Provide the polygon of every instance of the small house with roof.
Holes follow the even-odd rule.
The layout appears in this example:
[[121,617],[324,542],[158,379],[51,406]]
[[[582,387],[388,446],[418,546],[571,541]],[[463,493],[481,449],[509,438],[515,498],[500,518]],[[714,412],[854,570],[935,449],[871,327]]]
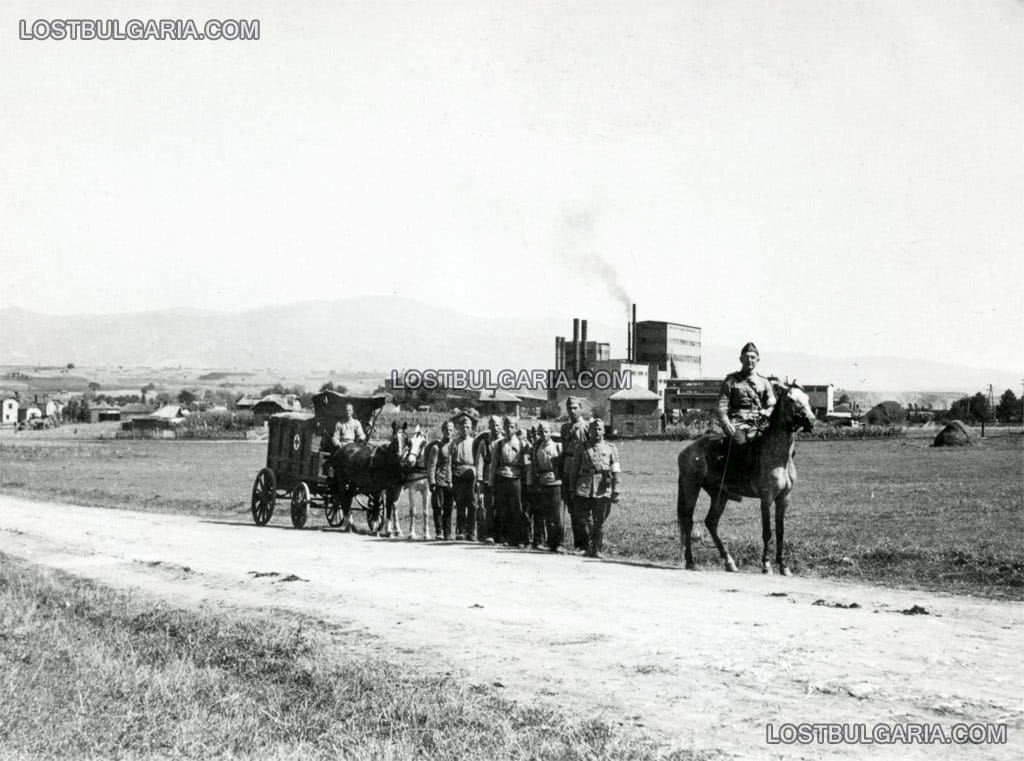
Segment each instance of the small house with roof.
[[17,424],[18,420],[18,415],[19,403],[17,399],[11,397],[0,400],[0,425],[5,426],[13,426]]
[[662,433],[664,420],[661,395],[644,387],[636,387],[618,391],[609,397],[610,429],[617,437],[636,437]]
[[92,423],[116,421],[120,421],[121,417],[121,408],[115,405],[103,402],[97,402],[89,405],[89,422]]
[[516,394],[500,389],[482,389],[480,393],[476,405],[481,415],[496,415],[514,417],[519,418],[521,410],[521,400]]

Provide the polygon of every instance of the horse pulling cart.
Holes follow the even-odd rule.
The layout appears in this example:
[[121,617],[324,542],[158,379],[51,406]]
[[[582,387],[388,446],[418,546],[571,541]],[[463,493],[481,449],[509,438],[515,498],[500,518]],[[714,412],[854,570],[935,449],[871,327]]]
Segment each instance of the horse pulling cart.
[[292,526],[300,529],[307,523],[309,509],[323,509],[328,526],[341,526],[354,502],[358,508],[365,511],[370,529],[375,529],[381,521],[383,498],[380,493],[361,489],[359,484],[335,472],[329,441],[347,404],[353,405],[354,416],[363,426],[367,437],[371,437],[376,418],[386,401],[385,395],[365,396],[348,396],[325,390],[313,397],[314,413],[303,411],[278,413],[268,419],[269,434],[266,466],[258,472],[252,489],[251,514],[256,525],[263,526],[272,518],[277,499],[289,499]]

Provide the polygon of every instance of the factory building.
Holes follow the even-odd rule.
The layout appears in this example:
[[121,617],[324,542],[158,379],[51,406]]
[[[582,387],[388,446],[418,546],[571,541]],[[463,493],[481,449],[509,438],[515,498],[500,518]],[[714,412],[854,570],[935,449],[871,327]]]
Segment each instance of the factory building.
[[658,370],[666,372],[668,379],[696,379],[701,377],[701,329],[698,327],[669,322],[653,321],[643,321],[634,323],[634,362],[655,364]]

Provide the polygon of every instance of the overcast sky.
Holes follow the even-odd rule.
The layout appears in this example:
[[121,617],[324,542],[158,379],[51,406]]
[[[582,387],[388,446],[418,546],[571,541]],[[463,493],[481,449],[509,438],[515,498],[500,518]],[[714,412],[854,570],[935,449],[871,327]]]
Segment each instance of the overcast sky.
[[[763,347],[834,355],[887,354],[1024,370],[1024,6],[1014,0],[978,2],[679,2],[490,2],[155,3],[3,3],[0,15],[0,304],[59,314],[124,312],[186,306],[236,311],[273,303],[393,293],[480,314],[579,316],[616,324],[636,300],[640,317],[700,325],[705,343],[738,346],[751,337]],[[259,18],[258,42],[180,42],[20,41],[17,22],[41,17],[51,18]]]

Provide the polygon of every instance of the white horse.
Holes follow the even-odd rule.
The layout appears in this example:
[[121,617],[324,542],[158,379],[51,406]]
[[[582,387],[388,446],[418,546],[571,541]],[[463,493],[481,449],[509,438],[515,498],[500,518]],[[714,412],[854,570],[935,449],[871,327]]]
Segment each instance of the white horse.
[[430,495],[425,464],[425,457],[427,440],[417,424],[411,433],[406,431],[406,427],[399,428],[394,426],[392,443],[401,455],[403,477],[401,483],[387,491],[385,519],[377,532],[378,536],[393,537],[402,537],[401,519],[398,506],[403,492],[408,495],[409,514],[409,539],[415,540],[419,538],[416,522],[415,495],[420,495],[424,539],[433,539],[433,534],[431,529],[432,513],[430,509]]

